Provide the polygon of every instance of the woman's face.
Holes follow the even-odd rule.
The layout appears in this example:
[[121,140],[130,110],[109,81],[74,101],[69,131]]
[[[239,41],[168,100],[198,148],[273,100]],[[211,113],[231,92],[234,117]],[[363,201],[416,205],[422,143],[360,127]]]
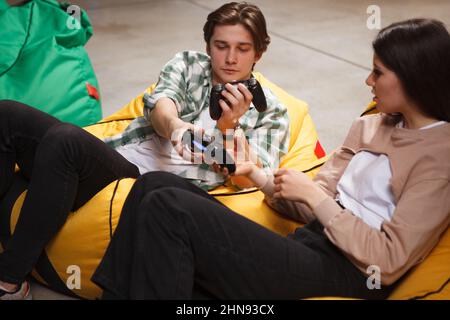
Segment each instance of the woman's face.
[[372,88],[372,92],[374,96],[373,100],[377,103],[377,108],[380,112],[387,113],[403,113],[409,109],[412,104],[409,98],[404,91],[401,81],[394,72],[388,69],[374,53],[373,62],[373,69],[372,71],[366,80],[366,84]]
[[213,34],[207,47],[207,51],[211,58],[211,62],[213,74],[213,84],[218,83],[225,83],[237,80],[244,80],[250,77],[252,70],[253,64],[257,62],[261,56],[256,53],[252,36],[250,32],[241,24],[235,25],[219,25],[214,28]]

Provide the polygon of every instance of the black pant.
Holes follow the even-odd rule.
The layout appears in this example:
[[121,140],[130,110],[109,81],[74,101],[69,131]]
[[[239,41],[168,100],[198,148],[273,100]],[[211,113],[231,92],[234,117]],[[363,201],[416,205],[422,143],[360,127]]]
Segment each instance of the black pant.
[[14,101],[2,100],[0,104],[0,200],[12,184],[15,164],[20,167],[20,171],[29,181],[28,191],[14,233],[0,257],[0,280],[13,283],[21,283],[33,267],[45,246],[63,225],[70,211],[78,209],[102,189],[114,180],[124,177],[138,177],[138,169],[114,150],[98,139],[81,128],[62,122],[51,116],[38,110]]
[[338,296],[368,298],[385,298],[390,290],[384,287],[380,290],[368,290],[366,282],[367,278],[327,239],[320,223],[316,220],[286,237],[278,235],[230,210],[205,192],[176,176],[168,173],[153,172],[141,176],[134,185],[125,203],[119,223],[108,249],[92,280],[104,289],[104,299],[183,299],[196,298],[241,299],[294,299],[323,296]]

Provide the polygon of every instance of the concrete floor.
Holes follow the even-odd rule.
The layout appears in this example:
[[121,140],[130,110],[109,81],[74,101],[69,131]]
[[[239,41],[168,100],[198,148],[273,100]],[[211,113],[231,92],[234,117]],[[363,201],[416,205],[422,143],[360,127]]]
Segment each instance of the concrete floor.
[[[256,69],[291,94],[307,102],[322,143],[328,153],[342,142],[351,123],[371,100],[370,90],[364,83],[372,64],[371,42],[378,30],[368,30],[366,22],[370,15],[366,12],[369,5],[374,4],[380,7],[382,28],[392,22],[414,17],[431,17],[439,19],[450,25],[450,0],[423,1],[419,0],[398,1],[392,0],[343,0],[339,1],[323,0],[308,1],[282,0],[252,0],[265,14],[272,43]],[[87,11],[94,29],[94,35],[86,46],[99,81],[102,98],[104,117],[112,114],[156,80],[160,69],[176,52],[188,49],[204,51],[205,46],[202,35],[202,28],[208,13],[227,1],[203,0],[91,0],[73,0],[72,4],[78,4]],[[64,299],[64,297],[38,285],[33,285],[34,299]]]

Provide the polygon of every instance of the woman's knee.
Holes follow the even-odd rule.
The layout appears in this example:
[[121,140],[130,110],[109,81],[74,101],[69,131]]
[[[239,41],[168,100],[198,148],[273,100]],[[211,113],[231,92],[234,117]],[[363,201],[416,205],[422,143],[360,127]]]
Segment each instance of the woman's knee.
[[35,137],[41,137],[47,130],[49,128],[56,124],[60,123],[60,121],[54,117],[42,111],[20,102],[12,100],[0,100],[0,121],[9,128],[15,131],[19,130],[26,133],[26,135],[31,135]]
[[0,100],[0,119],[11,119],[12,117],[21,116],[26,116],[25,111],[28,107],[28,106],[16,101],[12,100]]
[[61,123],[61,124],[51,127],[44,136],[42,141],[44,141],[50,145],[57,147],[59,147],[62,145],[71,143],[75,142],[79,142],[81,133],[80,130],[84,130],[69,123]]
[[75,126],[67,123],[61,123],[48,129],[41,141],[38,151],[36,161],[39,161],[40,158],[45,159],[45,161],[54,162],[66,161],[72,163],[78,163],[78,155],[82,154],[81,150],[83,147],[82,132],[80,132],[81,128]]
[[159,188],[170,187],[179,187],[183,186],[186,182],[183,178],[171,173],[162,171],[155,171],[153,172],[149,172],[140,176],[136,182],[139,185],[147,190],[154,190]]
[[163,219],[173,217],[170,219],[171,221],[174,216],[178,215],[179,211],[177,208],[180,204],[177,195],[178,192],[182,192],[183,191],[175,188],[166,187],[146,192],[142,199],[140,203],[139,210],[146,218],[150,218]]
[[24,105],[23,104],[17,101],[11,100],[7,100],[4,99],[0,100],[0,107],[3,108],[8,108],[13,106],[22,105]]

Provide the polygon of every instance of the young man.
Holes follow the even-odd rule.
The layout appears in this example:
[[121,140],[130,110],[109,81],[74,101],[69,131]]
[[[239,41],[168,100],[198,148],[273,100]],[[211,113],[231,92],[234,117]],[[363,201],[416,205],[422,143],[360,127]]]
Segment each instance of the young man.
[[[25,277],[32,269],[44,248],[64,224],[69,213],[79,208],[112,181],[124,177],[135,177],[146,172],[160,170],[172,172],[206,189],[222,184],[227,177],[226,172],[215,172],[211,166],[205,163],[196,164],[184,159],[186,149],[181,148],[180,134],[188,129],[201,128],[206,130],[216,128],[223,134],[240,126],[246,139],[239,140],[245,149],[256,156],[255,163],[267,169],[276,167],[281,156],[287,152],[289,123],[286,109],[269,90],[263,89],[268,109],[260,113],[252,105],[252,96],[246,87],[226,85],[220,104],[223,112],[217,123],[209,117],[209,96],[213,84],[249,79],[255,62],[260,59],[269,42],[263,15],[257,7],[244,3],[228,3],[210,14],[204,28],[208,55],[196,52],[181,52],[162,69],[158,83],[153,93],[144,97],[145,108],[143,117],[138,118],[122,133],[104,141],[113,149],[81,128],[66,124],[40,111],[14,101],[0,101],[0,198],[6,194],[14,179],[14,168],[17,162],[22,173],[29,181],[28,191],[14,232],[5,249],[0,255],[0,299],[19,299],[28,297],[29,289]],[[245,178],[233,177],[237,186],[248,186],[250,182]]]
[[[251,78],[253,68],[266,50],[270,40],[266,30],[265,19],[258,7],[245,3],[227,3],[209,15],[203,29],[207,54],[191,51],[180,52],[162,68],[155,91],[144,96],[145,116],[135,120],[125,132],[105,141],[139,168],[141,174],[150,171],[168,171],[190,180],[205,189],[210,189],[223,183],[225,178],[222,173],[213,171],[211,166],[194,164],[190,161],[184,160],[181,138],[183,132],[188,129],[199,130],[200,128],[208,133],[215,129],[223,133],[230,132],[239,127],[242,129],[253,152],[257,156],[260,166],[273,169],[277,167],[280,159],[287,151],[289,122],[286,109],[268,89],[263,88],[268,107],[266,111],[259,113],[252,104],[252,93],[242,84],[235,86],[228,83],[238,80],[245,80]],[[223,113],[216,123],[209,115],[209,100],[212,87],[218,83],[226,85],[222,94],[228,103],[221,99],[219,103]],[[231,177],[233,183],[239,186],[249,186],[248,181],[240,177]]]
[[[270,40],[267,34],[265,20],[259,8],[251,4],[234,2],[226,4],[209,14],[203,29],[207,54],[191,51],[181,52],[162,69],[158,83],[153,93],[144,95],[145,109],[145,117],[136,120],[125,133],[107,141],[120,153],[139,167],[141,174],[150,171],[168,171],[188,179],[204,189],[208,189],[223,183],[227,173],[213,171],[210,166],[196,165],[182,159],[183,153],[178,132],[198,128],[205,130],[217,129],[222,134],[237,136],[237,149],[245,154],[244,156],[234,153],[235,159],[248,160],[260,167],[268,170],[277,168],[281,156],[287,152],[289,120],[286,109],[269,90],[263,89],[267,104],[267,109],[259,113],[252,103],[252,93],[243,85],[232,86],[230,82],[249,79],[252,75],[253,68],[266,50]],[[139,184],[131,190],[123,209],[120,222],[104,259],[92,279],[107,292],[106,298],[126,298],[131,279],[145,277],[146,269],[131,270],[128,261],[132,261],[131,253],[134,233],[128,229],[134,219],[136,206],[140,206],[140,199],[138,195],[142,192],[143,186]],[[217,84],[226,84],[219,103],[222,113],[217,122],[212,120],[209,113],[209,103],[211,88]],[[254,183],[239,170],[231,178],[236,186],[250,186]],[[148,150],[159,152],[159,161],[148,162]],[[171,149],[170,139],[179,154],[176,158],[166,150]],[[166,178],[154,180],[154,185],[166,186]],[[205,193],[189,183],[184,182],[195,193]],[[123,147],[117,143],[129,138],[131,143]],[[181,205],[190,199],[184,198],[177,203]],[[148,132],[137,132],[144,127],[149,128]],[[147,242],[143,241],[139,244],[145,248]],[[253,155],[250,160],[246,155]]]

